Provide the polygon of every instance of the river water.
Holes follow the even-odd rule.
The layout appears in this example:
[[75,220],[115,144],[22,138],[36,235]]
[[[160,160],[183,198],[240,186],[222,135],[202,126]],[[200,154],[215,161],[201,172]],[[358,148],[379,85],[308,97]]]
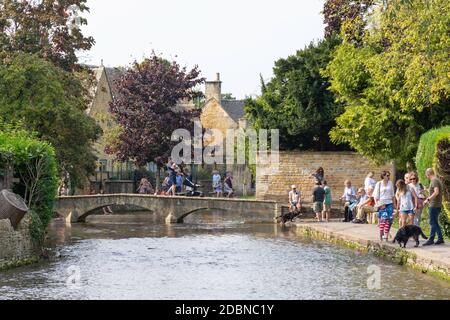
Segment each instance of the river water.
[[[60,222],[54,222],[49,230],[48,246],[54,256],[38,264],[0,273],[0,299],[215,299],[435,299],[450,299],[450,286],[447,282],[356,251],[297,237],[292,229],[271,225],[250,225],[199,218],[181,225],[167,226],[145,214],[93,217],[85,224],[80,224],[67,228]],[[370,275],[367,270],[379,270],[381,282],[367,282]]]

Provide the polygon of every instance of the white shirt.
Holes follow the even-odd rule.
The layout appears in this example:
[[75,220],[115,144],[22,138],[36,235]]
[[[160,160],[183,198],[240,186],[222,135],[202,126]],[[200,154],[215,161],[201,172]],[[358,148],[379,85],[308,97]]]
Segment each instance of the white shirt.
[[348,202],[351,201],[355,201],[356,199],[356,189],[353,187],[345,187],[344,193],[342,197],[343,198]]
[[388,181],[387,185],[382,181],[378,181],[375,187],[374,194],[375,201],[377,202],[382,201],[386,204],[392,204],[393,202],[393,198],[395,195],[394,191],[394,187],[392,181]]
[[289,201],[290,203],[293,202],[299,203],[300,193],[297,191],[293,192],[295,191],[290,191],[289,194]]
[[368,193],[368,190],[370,186],[375,187],[376,183],[376,180],[372,179],[374,178],[366,177],[364,184],[364,188],[366,193]]
[[220,184],[221,180],[221,176],[219,174],[215,174],[214,176],[213,174],[213,187],[217,187]]
[[420,185],[420,183],[414,184],[412,183],[407,186],[411,187],[414,190],[418,198],[423,199],[425,198],[423,194],[420,193],[423,191],[423,190]]
[[409,211],[414,209],[414,206],[412,193],[408,188],[406,193],[404,194],[399,194],[400,210],[401,211]]

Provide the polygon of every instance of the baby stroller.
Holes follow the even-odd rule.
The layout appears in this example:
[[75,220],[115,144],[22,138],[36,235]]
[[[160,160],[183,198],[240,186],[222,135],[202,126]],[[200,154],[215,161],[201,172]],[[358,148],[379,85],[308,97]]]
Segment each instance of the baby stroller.
[[190,177],[185,177],[183,184],[186,186],[186,192],[187,192],[186,196],[191,197],[204,197],[204,196],[203,192],[197,190],[198,187],[201,187],[201,185],[196,184],[191,181],[193,179]]

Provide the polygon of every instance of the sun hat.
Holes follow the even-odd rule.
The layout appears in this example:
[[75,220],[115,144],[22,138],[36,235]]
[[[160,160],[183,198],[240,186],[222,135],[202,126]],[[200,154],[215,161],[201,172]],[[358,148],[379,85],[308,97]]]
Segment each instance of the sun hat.
[[296,185],[292,185],[291,187],[292,189],[296,189],[298,187]]

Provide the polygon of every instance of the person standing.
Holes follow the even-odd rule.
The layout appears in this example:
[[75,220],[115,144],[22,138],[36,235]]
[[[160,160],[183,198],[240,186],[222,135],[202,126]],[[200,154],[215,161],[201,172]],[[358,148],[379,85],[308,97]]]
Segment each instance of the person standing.
[[377,182],[374,193],[375,204],[378,209],[378,214],[380,226],[380,236],[381,240],[385,239],[388,240],[391,226],[392,226],[394,210],[394,201],[395,197],[394,186],[390,178],[390,173],[387,171],[383,171],[381,175],[381,181]]
[[324,206],[322,214],[322,221],[326,220],[326,222],[330,222],[330,218],[332,201],[332,194],[331,189],[328,185],[326,180],[324,180],[323,183],[323,187],[325,194],[325,196],[323,206]]
[[316,181],[316,186],[313,191],[312,194],[313,209],[316,215],[316,219],[318,222],[322,222],[321,215],[323,211],[323,207],[325,198],[325,192],[320,181]]
[[374,174],[375,173],[371,171],[371,173],[370,171],[365,179],[364,184],[364,189],[367,195],[369,192],[369,188],[372,187],[372,191],[373,190],[376,184],[376,180],[374,178],[373,180]]
[[416,192],[417,198],[417,208],[415,212],[414,224],[419,227],[420,227],[421,219],[422,212],[424,207],[424,202],[425,198],[424,191],[425,191],[423,186],[420,182],[417,173],[413,172],[412,172],[409,177],[410,182],[409,186]]
[[[417,210],[417,196],[413,188],[406,184],[404,180],[398,180],[396,184],[397,190],[395,197],[396,197],[397,209],[399,212],[399,228],[405,227],[408,223],[412,225],[414,222],[415,211]],[[409,182],[409,176],[408,179]]]
[[[429,197],[424,201],[424,205],[429,205],[429,221],[431,229],[429,240],[422,246],[437,245],[444,244],[443,234],[441,228],[439,224],[439,215],[441,214],[442,208],[443,191],[444,191],[442,182],[435,174],[433,169],[430,168],[426,170],[426,176],[430,181]],[[438,240],[435,244],[434,240],[437,234]]]
[[180,172],[178,172],[176,178],[176,193],[179,194],[182,192],[183,178],[183,174]]

